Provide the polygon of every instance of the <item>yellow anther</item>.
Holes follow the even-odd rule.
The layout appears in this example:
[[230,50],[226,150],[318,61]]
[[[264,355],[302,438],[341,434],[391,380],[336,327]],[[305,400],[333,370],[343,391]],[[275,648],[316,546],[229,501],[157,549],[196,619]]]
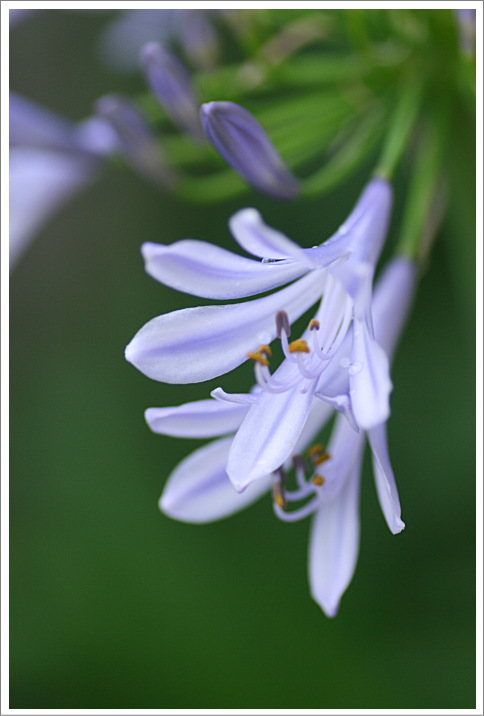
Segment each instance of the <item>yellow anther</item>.
[[248,352],[247,357],[259,363],[264,366],[269,366],[269,361],[268,359],[272,354],[270,346],[266,345],[261,345],[256,352]]
[[323,452],[324,454],[325,450],[325,446],[323,444],[317,443],[310,447],[307,452],[308,456],[311,457],[315,454]]
[[308,328],[310,329],[308,330],[319,330],[320,326],[320,324],[319,320],[315,319],[312,319],[309,324]]
[[290,353],[294,353],[298,352],[305,353],[309,353],[310,351],[306,341],[302,339],[297,340],[293,341],[289,344],[288,348]]
[[273,484],[273,496],[274,502],[282,509],[286,509],[287,503],[282,486],[278,483]]
[[312,480],[312,483],[317,486],[321,486],[325,483],[325,479],[323,476],[319,475],[315,475]]
[[325,462],[330,459],[330,455],[326,451],[325,446],[321,444],[316,444],[310,448],[307,453],[311,460],[314,465],[319,465]]

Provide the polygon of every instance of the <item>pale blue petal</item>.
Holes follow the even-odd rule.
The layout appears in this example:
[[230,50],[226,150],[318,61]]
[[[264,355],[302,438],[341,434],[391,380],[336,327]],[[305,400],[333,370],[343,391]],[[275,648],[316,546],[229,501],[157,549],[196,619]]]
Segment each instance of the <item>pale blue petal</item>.
[[352,261],[365,263],[376,264],[384,243],[388,227],[392,205],[392,188],[387,180],[377,177],[368,183],[360,196],[356,205],[351,214],[338,231],[335,237],[348,235],[352,237],[352,244],[350,257]]
[[293,454],[302,454],[319,435],[326,423],[332,415],[333,411],[332,407],[326,403],[317,400],[313,400],[305,423],[302,431],[296,444],[295,449]]
[[217,440],[195,451],[177,466],[169,478],[160,501],[160,509],[169,516],[178,520],[191,523],[207,523],[227,517],[245,508],[257,500],[270,489],[271,478],[267,476],[253,484],[242,494],[236,492],[226,473],[227,459],[232,437]]
[[236,434],[228,460],[227,471],[236,489],[242,490],[253,481],[276,470],[282,465],[296,452],[296,444],[304,427],[313,399],[314,385],[305,393],[300,392],[300,386],[281,393],[262,392],[257,401],[250,409]]
[[284,310],[288,313],[290,321],[294,321],[316,301],[320,294],[321,276],[319,272],[313,272],[286,288],[268,296],[243,303],[218,306],[207,306],[184,309],[154,318],[141,328],[126,348],[126,359],[150,378],[169,383],[188,383],[204,381],[221,375],[231,370],[246,360],[248,352],[256,350],[259,345],[269,343],[276,335],[275,316],[278,311]]
[[397,257],[388,263],[381,275],[376,285],[373,306],[373,316],[376,338],[388,356],[392,356],[397,342],[409,313],[415,292],[417,273],[417,266],[411,261],[403,257]]
[[147,273],[155,279],[177,290],[201,297],[216,299],[229,299],[240,298],[264,292],[290,282],[304,274],[307,270],[300,263],[280,264],[266,264],[234,254],[210,243],[194,240],[184,240],[168,246],[151,243],[146,243],[141,247]]
[[248,208],[239,211],[230,218],[229,225],[230,230],[237,243],[249,253],[260,258],[275,259],[284,259],[291,258],[301,262],[308,268],[312,268],[302,248],[297,244],[280,232],[266,225],[263,221],[259,212],[253,208]]
[[221,387],[218,387],[210,393],[213,398],[219,401],[244,405],[248,407],[253,404],[257,401],[257,397],[254,392],[250,393],[228,393],[224,391]]
[[94,179],[97,165],[82,155],[57,152],[49,150],[24,147],[16,147],[10,149],[10,212],[9,217],[10,239],[10,267],[13,267],[43,224],[70,199]]
[[329,618],[337,615],[341,597],[349,585],[355,571],[359,547],[359,495],[360,461],[358,460],[343,488],[336,498],[319,509],[312,522],[309,551],[309,578],[312,597],[321,607]]
[[386,430],[386,424],[381,424],[369,431],[368,436],[373,453],[373,463],[375,482],[381,507],[391,533],[396,534],[400,532],[404,529],[405,525],[401,518],[401,510],[398,493],[392,468],[389,460]]
[[249,406],[239,405],[209,399],[191,402],[176,407],[158,408],[150,408],[145,411],[145,418],[151,430],[157,433],[176,437],[195,438],[204,438],[220,436],[233,432],[239,427],[247,412]]
[[387,420],[390,414],[389,396],[392,389],[392,384],[389,373],[389,361],[384,351],[371,336],[364,321],[355,321],[353,334],[352,364],[349,368],[350,394],[354,416],[360,428],[369,429]]
[[11,93],[9,103],[9,119],[10,146],[25,146],[73,151],[79,149],[73,125],[55,113],[14,93]]
[[352,408],[351,401],[348,394],[340,394],[333,396],[326,395],[317,391],[314,396],[328,403],[332,407],[343,415],[347,421],[351,429],[359,433],[359,427],[356,421]]
[[362,431],[356,434],[344,416],[340,415],[336,418],[327,449],[330,459],[315,468],[318,475],[323,476],[325,481],[320,491],[320,497],[323,503],[331,502],[338,496],[353,472],[356,464],[360,465],[366,438],[366,434]]

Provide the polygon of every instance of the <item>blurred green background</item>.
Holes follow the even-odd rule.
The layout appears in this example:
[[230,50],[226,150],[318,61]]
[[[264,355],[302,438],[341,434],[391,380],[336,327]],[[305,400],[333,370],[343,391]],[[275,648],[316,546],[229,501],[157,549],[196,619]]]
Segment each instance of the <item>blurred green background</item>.
[[[174,522],[158,511],[157,502],[168,473],[198,442],[152,435],[143,421],[143,409],[207,397],[207,386],[168,386],[150,381],[123,360],[124,346],[149,317],[199,301],[162,287],[144,274],[139,248],[143,240],[168,243],[191,236],[232,248],[226,221],[238,207],[254,205],[268,221],[307,247],[324,240],[344,218],[369,174],[369,167],[322,200],[286,205],[255,194],[212,207],[187,206],[162,193],[128,171],[108,170],[102,179],[58,213],[37,237],[11,277],[11,481],[10,708],[471,708],[475,706],[474,357],[473,319],[474,237],[463,224],[456,201],[443,228],[394,365],[393,413],[389,426],[390,447],[407,528],[399,536],[390,535],[378,507],[368,458],[363,478],[361,552],[356,574],[336,619],[328,620],[309,596],[306,572],[308,522],[285,525],[273,518],[269,496],[236,517],[203,527]],[[142,77],[116,75],[104,67],[96,50],[99,35],[111,16],[106,12],[44,11],[11,31],[11,89],[75,120],[85,118],[99,94],[143,89]],[[237,375],[210,382],[209,388],[246,389],[251,379],[251,366],[244,366]],[[395,216],[402,212],[398,191]]]

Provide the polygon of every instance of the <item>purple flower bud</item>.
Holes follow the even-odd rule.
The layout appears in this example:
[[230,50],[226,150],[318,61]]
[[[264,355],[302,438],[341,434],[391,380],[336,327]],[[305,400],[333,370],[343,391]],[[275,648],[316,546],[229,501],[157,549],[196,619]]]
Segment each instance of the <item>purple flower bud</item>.
[[157,43],[152,42],[147,44],[141,49],[140,62],[150,87],[168,114],[177,125],[199,140],[204,138],[198,114],[199,102],[196,97],[195,91],[189,75],[182,63],[173,55],[164,49]]
[[190,60],[194,66],[203,69],[211,69],[216,65],[219,52],[219,46],[217,34],[210,18],[206,11],[193,10],[186,10],[184,13],[179,29],[180,41],[185,54]]
[[222,101],[203,104],[200,110],[201,121],[206,135],[214,146],[227,162],[251,184],[261,191],[281,199],[294,199],[299,191],[299,183],[286,167],[263,128],[248,110],[234,103]]
[[118,137],[120,148],[122,152],[134,168],[151,180],[163,184],[171,183],[172,179],[171,173],[163,162],[160,147],[145,118],[136,107],[123,97],[116,95],[108,95],[99,99],[95,104],[95,110],[98,115],[108,121]]

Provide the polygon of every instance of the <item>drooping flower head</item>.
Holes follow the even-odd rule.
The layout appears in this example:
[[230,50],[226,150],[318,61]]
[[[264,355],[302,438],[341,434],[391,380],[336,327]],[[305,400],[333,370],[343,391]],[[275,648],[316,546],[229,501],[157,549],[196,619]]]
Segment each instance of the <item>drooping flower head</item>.
[[[283,521],[292,522],[314,514],[309,553],[309,576],[312,595],[328,616],[336,616],[340,599],[351,580],[356,565],[359,542],[359,485],[366,432],[353,430],[344,415],[338,415],[327,448],[317,444],[307,450],[333,413],[331,405],[326,401],[317,400],[312,402],[304,427],[286,460],[273,470],[255,480],[241,493],[235,492],[228,473],[230,458],[239,432],[253,405],[262,392],[258,385],[251,393],[232,396],[232,402],[221,399],[220,391],[213,391],[217,399],[197,401],[174,408],[151,408],[146,411],[146,420],[155,433],[180,437],[201,438],[216,437],[215,441],[197,450],[180,463],[169,478],[160,500],[160,509],[171,517],[185,522],[204,523],[227,517],[251,504],[272,488],[274,513]],[[373,304],[373,315],[377,336],[383,350],[390,358],[409,312],[415,285],[415,266],[407,259],[397,258],[389,264],[378,283]],[[381,507],[390,530],[394,534],[403,530],[398,495],[388,453],[385,422],[381,422],[367,433],[372,452],[375,483]],[[340,357],[345,354],[352,340],[353,325],[339,350]],[[295,489],[288,486],[289,469],[294,469]],[[265,421],[270,428],[273,417],[269,412]],[[276,441],[278,435],[272,434],[268,439]]]

